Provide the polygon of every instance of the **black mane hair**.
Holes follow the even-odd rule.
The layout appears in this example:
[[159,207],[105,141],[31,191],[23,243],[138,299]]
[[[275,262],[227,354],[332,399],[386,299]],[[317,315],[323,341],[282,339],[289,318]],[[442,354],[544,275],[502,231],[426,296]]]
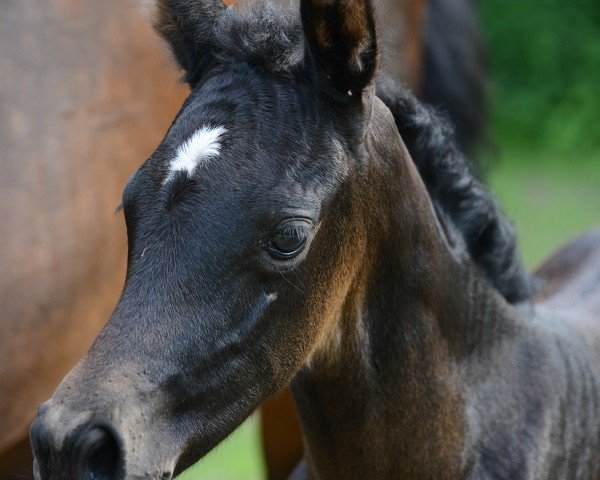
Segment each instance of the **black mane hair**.
[[389,77],[382,76],[378,79],[377,95],[391,111],[402,138],[418,169],[433,200],[442,212],[462,234],[469,254],[491,282],[510,303],[517,303],[529,300],[532,294],[532,280],[523,266],[513,226],[503,213],[496,199],[478,178],[473,165],[457,148],[452,125],[432,108],[420,103],[408,89],[397,84]]

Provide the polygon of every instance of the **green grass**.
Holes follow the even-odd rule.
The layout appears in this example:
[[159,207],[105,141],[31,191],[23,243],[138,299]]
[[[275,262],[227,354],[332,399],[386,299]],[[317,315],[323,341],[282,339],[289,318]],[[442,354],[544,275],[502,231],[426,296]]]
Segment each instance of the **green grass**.
[[506,213],[514,220],[526,265],[531,268],[535,267],[555,249],[568,240],[596,226],[600,226],[600,155],[590,155],[586,158],[570,157],[553,158],[553,153],[540,152],[532,153],[512,150],[508,150],[501,155],[489,176],[489,182],[502,204]]
[[178,480],[259,480],[265,477],[259,437],[259,423],[254,415],[220,445],[202,460],[178,477]]

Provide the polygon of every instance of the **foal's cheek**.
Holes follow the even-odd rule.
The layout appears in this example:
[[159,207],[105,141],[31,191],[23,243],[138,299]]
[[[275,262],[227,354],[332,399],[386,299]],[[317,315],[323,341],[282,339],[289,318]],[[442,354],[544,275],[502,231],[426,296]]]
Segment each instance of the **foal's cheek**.
[[309,259],[303,266],[304,275],[293,277],[302,288],[302,292],[295,289],[282,296],[285,306],[282,313],[284,319],[281,323],[277,338],[279,347],[284,353],[292,358],[294,372],[304,364],[313,354],[335,326],[346,294],[350,286],[352,278],[348,271],[352,269],[353,262],[347,261],[341,253],[343,249],[331,249],[327,251],[323,249]]

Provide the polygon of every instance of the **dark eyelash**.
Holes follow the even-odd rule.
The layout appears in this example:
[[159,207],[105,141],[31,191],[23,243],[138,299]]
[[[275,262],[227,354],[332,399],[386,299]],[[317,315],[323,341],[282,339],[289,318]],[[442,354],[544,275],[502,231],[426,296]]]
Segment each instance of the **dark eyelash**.
[[290,225],[279,228],[275,233],[286,236],[291,236],[299,238],[307,236],[307,232],[303,229],[293,226],[288,226]]

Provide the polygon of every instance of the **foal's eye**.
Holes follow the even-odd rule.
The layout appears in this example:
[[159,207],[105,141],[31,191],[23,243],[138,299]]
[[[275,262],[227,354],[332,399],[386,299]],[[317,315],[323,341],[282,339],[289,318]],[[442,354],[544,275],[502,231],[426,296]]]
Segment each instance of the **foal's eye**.
[[307,227],[296,225],[285,225],[277,228],[270,236],[265,245],[267,252],[274,258],[282,260],[290,259],[298,255],[305,248],[310,231]]

